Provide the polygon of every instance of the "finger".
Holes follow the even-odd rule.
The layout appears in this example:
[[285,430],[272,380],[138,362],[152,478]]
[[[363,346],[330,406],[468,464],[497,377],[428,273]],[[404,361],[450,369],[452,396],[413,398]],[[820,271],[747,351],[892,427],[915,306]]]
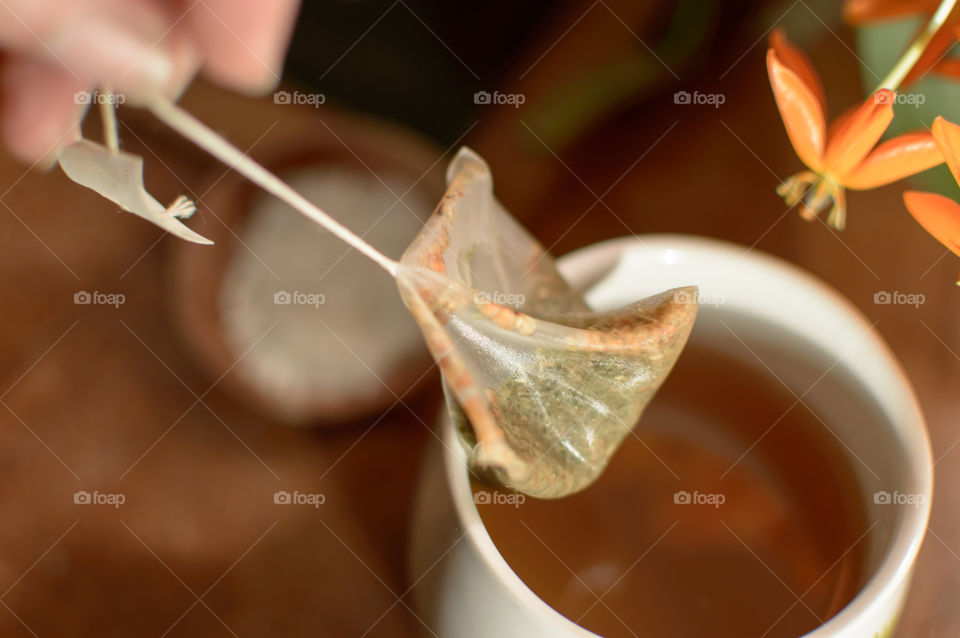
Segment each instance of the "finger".
[[202,60],[200,50],[194,40],[192,32],[181,23],[175,25],[165,39],[172,64],[172,71],[162,92],[168,97],[174,100],[178,99],[180,94],[186,88],[202,66]]
[[79,123],[85,106],[74,96],[86,86],[61,67],[47,64],[30,58],[12,58],[0,70],[0,94],[3,100],[0,110],[0,130],[10,149],[19,159],[28,163],[39,162],[46,167],[52,164],[59,148],[78,139],[80,135]]
[[129,93],[144,92],[167,86],[174,71],[166,35],[172,20],[161,7],[148,0],[74,0],[62,3],[31,0],[6,0],[0,4],[0,44],[22,54],[35,56],[63,70],[74,80],[88,86],[108,82]]
[[287,46],[299,6],[299,0],[275,0],[269,3],[258,0],[205,0],[191,10],[187,19],[203,56],[205,71],[216,81],[236,89],[253,93],[266,92],[279,81]]

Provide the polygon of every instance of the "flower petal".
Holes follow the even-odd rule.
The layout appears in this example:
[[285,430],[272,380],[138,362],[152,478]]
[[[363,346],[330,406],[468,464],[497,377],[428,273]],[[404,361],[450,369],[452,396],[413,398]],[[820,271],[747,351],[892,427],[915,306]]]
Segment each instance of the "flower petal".
[[922,227],[955,254],[960,255],[960,205],[948,198],[939,194],[913,191],[908,191],[903,194],[905,204],[911,214]]
[[822,110],[826,113],[826,99],[822,83],[819,75],[807,56],[802,50],[794,46],[787,40],[784,29],[778,27],[772,33],[769,40],[770,44],[780,62],[796,74],[816,97]]
[[833,173],[841,180],[865,158],[867,154],[876,144],[892,120],[894,93],[886,89],[880,89],[864,101],[857,110],[850,115],[829,140],[823,157],[824,170]]
[[774,96],[789,138],[799,158],[810,168],[819,172],[825,140],[825,117],[823,109],[814,91],[809,88],[800,76],[780,61],[774,48],[769,48],[767,55],[768,73]]
[[942,116],[938,116],[935,120],[932,126],[932,132],[946,163],[958,184],[960,184],[960,127],[944,119]]
[[933,14],[940,0],[847,0],[843,12],[845,21],[853,25],[860,25],[867,22],[895,18],[918,13],[924,13]]
[[941,164],[944,160],[940,149],[932,134],[924,132],[911,132],[882,143],[861,162],[844,180],[846,187],[854,189],[871,189],[891,183]]
[[844,129],[854,114],[857,113],[861,106],[855,104],[845,110],[831,122],[827,130],[827,139],[830,140],[836,137],[837,132]]
[[960,80],[960,59],[954,58],[946,58],[941,61],[934,67],[933,72],[947,77],[954,80]]
[[900,84],[901,88],[906,87],[922,79],[944,59],[947,53],[957,41],[957,36],[954,31],[948,24],[938,30],[931,39],[910,71]]

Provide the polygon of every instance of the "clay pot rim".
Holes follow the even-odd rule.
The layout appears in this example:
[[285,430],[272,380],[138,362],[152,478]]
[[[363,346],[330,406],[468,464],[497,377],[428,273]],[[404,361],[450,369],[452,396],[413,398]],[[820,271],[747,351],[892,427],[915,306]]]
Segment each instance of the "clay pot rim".
[[[394,371],[381,377],[383,384],[368,397],[346,400],[319,397],[309,402],[300,416],[293,416],[282,409],[277,398],[270,396],[234,371],[238,355],[226,343],[218,306],[219,292],[226,269],[238,246],[233,232],[239,233],[250,211],[253,200],[264,193],[236,172],[231,172],[216,183],[198,204],[199,218],[212,213],[215,222],[200,231],[215,242],[214,246],[204,247],[181,242],[172,243],[168,274],[173,322],[200,371],[226,395],[268,418],[291,425],[334,425],[367,417],[388,410],[400,402],[414,398],[433,378],[430,370],[433,362],[426,348],[403,363]],[[391,124],[359,116],[325,115],[309,129],[272,142],[270,149],[253,151],[255,159],[276,174],[320,164],[364,165],[369,170],[387,169],[411,175],[416,181],[414,188],[426,191],[428,197],[438,200],[444,191],[442,152],[420,136]]]

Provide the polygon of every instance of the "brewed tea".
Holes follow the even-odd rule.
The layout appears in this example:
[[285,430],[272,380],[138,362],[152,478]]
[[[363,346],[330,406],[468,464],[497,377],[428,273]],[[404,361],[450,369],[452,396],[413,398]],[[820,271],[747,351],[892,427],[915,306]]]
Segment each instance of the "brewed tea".
[[795,638],[817,627],[847,604],[861,587],[867,541],[866,517],[852,468],[841,446],[813,414],[760,365],[754,368],[691,343],[632,435],[627,437],[603,476],[585,492],[554,501],[504,494],[477,482],[474,486],[478,508],[491,537],[510,566],[535,593],[562,614],[602,636],[658,638],[683,636]]

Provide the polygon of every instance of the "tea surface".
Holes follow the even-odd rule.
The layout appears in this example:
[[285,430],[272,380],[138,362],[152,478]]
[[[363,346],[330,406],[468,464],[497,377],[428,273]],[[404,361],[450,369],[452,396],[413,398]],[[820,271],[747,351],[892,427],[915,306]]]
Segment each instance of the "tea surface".
[[560,613],[602,636],[795,638],[817,627],[847,604],[861,587],[868,528],[855,477],[845,451],[822,423],[769,373],[690,344],[636,429],[597,483],[583,492],[560,500],[542,500],[499,492],[475,482],[479,512],[501,554],[532,590]]

